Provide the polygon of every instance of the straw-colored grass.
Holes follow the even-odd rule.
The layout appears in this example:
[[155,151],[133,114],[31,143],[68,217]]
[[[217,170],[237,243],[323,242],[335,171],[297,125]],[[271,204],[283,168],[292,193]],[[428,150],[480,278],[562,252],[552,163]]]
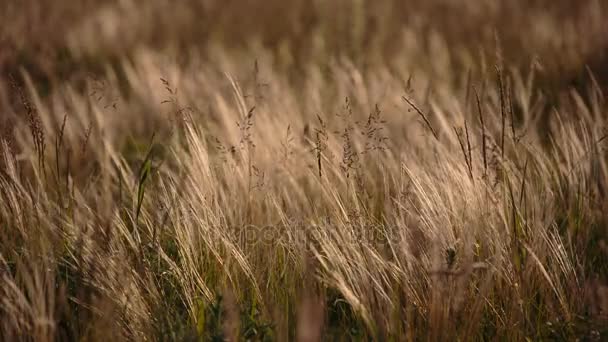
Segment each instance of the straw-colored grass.
[[[74,8],[61,0],[47,8],[35,1],[5,4],[5,23],[0,32],[8,52],[0,56],[1,159],[0,163],[0,340],[352,340],[505,340],[601,339],[607,336],[608,278],[608,162],[607,76],[602,75],[608,34],[606,8],[601,1],[557,2],[551,10],[522,0],[509,4],[433,1],[402,6],[400,1],[284,2],[193,1],[174,4],[156,1],[86,1]],[[65,19],[56,25],[34,20],[42,13]],[[30,33],[46,31],[54,33],[46,40]]]

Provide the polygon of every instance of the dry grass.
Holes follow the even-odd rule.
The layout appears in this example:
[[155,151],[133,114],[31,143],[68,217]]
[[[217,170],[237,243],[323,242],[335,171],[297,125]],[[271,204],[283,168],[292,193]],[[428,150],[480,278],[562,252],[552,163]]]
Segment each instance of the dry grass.
[[608,315],[607,147],[608,140],[606,54],[608,43],[608,8],[600,1],[479,1],[355,1],[313,2],[183,1],[86,1],[75,7],[69,2],[9,1],[0,5],[0,70],[0,145],[0,340],[295,340],[486,340],[603,339]]

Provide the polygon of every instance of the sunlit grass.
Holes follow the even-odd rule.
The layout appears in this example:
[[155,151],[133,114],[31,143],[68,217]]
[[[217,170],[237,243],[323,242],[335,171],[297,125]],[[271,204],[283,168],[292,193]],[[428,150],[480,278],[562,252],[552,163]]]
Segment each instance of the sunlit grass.
[[[434,5],[414,4],[409,15],[392,13],[401,7],[392,1],[305,5],[296,0],[289,9],[271,1],[239,26],[229,19],[254,5],[229,5],[223,9],[213,1],[179,4],[171,14],[162,1],[90,2],[67,12],[81,20],[55,28],[68,38],[39,43],[54,52],[45,65],[29,43],[11,51],[28,55],[0,60],[7,76],[0,79],[1,140],[0,201],[0,337],[4,340],[294,340],[343,339],[384,340],[601,339],[605,334],[608,253],[605,209],[608,174],[605,81],[594,61],[602,61],[603,5],[587,0],[568,15],[557,10],[542,17],[537,6],[462,5],[453,8],[471,21],[458,33],[453,19],[431,14]],[[524,12],[521,29],[501,27],[485,38],[488,29]],[[4,34],[12,39],[21,35],[22,14]],[[310,16],[310,32],[289,21]],[[475,26],[483,51],[468,41]],[[195,13],[209,18],[198,31],[194,24]],[[552,54],[558,45],[571,47],[558,57]],[[66,5],[61,3],[46,10],[61,13]],[[41,9],[28,3],[29,14]]]

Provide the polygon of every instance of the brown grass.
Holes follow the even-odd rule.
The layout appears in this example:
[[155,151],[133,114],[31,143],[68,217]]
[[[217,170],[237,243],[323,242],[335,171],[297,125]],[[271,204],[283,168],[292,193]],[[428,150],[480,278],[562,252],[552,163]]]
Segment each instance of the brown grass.
[[264,1],[86,1],[77,6],[65,0],[44,5],[30,0],[0,4],[0,124],[0,229],[0,340],[299,340],[342,339],[446,340],[601,339],[606,336],[608,261],[606,219],[608,108],[604,94],[608,78],[601,72],[608,43],[607,8],[602,1],[425,1]]

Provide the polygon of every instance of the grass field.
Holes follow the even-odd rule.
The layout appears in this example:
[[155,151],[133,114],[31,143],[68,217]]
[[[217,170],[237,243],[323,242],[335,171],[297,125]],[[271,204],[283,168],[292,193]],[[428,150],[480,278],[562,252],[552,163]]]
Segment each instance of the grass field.
[[0,341],[244,340],[259,341],[378,340],[382,341],[499,340],[603,340],[608,338],[608,46],[608,3],[601,0],[426,0],[337,0],[333,1],[281,0],[90,0],[76,1],[0,0]]

